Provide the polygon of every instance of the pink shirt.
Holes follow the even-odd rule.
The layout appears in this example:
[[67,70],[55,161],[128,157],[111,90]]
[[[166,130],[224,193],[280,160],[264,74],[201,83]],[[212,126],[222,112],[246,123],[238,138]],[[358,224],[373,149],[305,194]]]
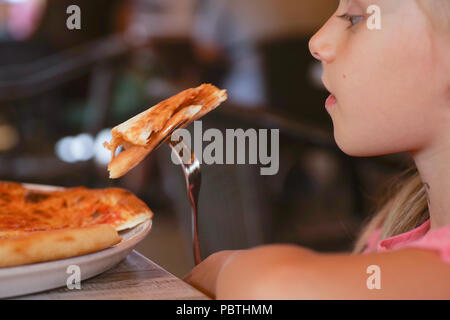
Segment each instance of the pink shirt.
[[363,253],[380,252],[397,249],[414,247],[415,248],[419,248],[433,250],[437,251],[444,262],[450,264],[450,225],[445,226],[434,230],[429,231],[430,227],[430,221],[429,219],[416,228],[404,233],[378,241],[381,232],[381,228],[374,231],[368,238],[368,246]]

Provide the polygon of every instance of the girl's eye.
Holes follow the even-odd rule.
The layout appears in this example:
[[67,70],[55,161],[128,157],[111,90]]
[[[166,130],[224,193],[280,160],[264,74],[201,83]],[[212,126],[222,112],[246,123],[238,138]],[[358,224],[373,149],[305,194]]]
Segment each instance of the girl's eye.
[[353,26],[357,24],[363,20],[364,18],[363,16],[353,15],[344,14],[337,17],[348,21],[352,24],[350,25]]

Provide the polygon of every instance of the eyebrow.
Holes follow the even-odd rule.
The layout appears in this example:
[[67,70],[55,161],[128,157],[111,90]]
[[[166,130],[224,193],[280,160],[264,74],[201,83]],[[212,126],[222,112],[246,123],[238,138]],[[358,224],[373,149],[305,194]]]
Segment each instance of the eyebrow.
[[365,1],[357,0],[341,0],[341,4],[346,5],[346,7],[347,7],[352,4],[354,3],[356,5],[362,8],[363,8],[367,5],[363,3]]

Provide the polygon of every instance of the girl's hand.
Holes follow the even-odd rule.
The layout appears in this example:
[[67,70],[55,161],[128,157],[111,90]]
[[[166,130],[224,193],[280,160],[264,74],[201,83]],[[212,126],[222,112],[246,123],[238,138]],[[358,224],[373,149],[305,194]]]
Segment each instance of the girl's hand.
[[236,254],[241,251],[226,250],[224,251],[217,252],[211,255],[195,267],[188,275],[183,278],[183,280],[200,291],[212,298],[215,298],[216,292],[216,285],[218,276],[222,268],[227,261],[229,261],[232,256]]

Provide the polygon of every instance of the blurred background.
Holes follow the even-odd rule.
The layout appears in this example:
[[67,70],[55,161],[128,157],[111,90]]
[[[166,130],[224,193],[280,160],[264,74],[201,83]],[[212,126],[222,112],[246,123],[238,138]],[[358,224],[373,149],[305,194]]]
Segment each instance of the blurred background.
[[308,48],[309,39],[336,9],[338,0],[69,0],[0,0],[0,179],[68,187],[81,185],[93,188],[118,187],[129,189],[148,204],[155,214],[151,233],[136,249],[175,275],[183,277],[193,266],[190,211],[182,170],[170,161],[170,149],[165,145],[154,152],[142,163],[121,179],[109,180],[106,168],[110,155],[102,146],[112,127],[179,91],[208,82],[228,90],[229,101],[203,118],[203,130],[216,127],[223,132],[228,128],[280,129],[280,166],[277,176],[260,176],[260,165],[203,165],[199,207],[199,236],[203,258],[218,250],[247,248],[268,243],[294,243],[320,251],[349,251],[362,224],[373,214],[374,200],[389,178],[408,166],[411,160],[404,154],[370,158],[350,158],[340,151],[334,142],[332,123],[323,105],[328,94],[321,85],[321,65],[311,57]]

